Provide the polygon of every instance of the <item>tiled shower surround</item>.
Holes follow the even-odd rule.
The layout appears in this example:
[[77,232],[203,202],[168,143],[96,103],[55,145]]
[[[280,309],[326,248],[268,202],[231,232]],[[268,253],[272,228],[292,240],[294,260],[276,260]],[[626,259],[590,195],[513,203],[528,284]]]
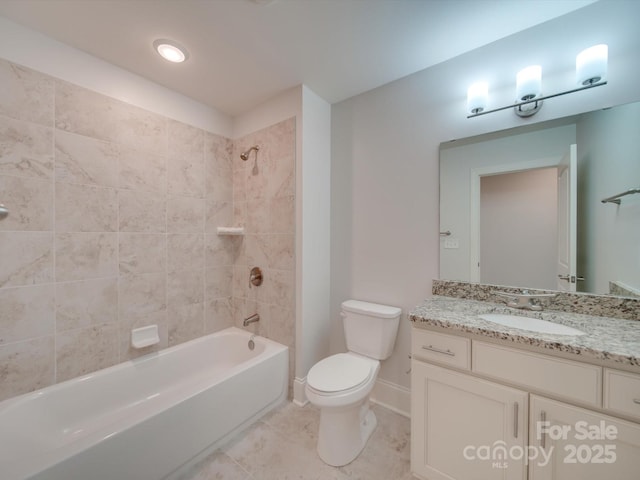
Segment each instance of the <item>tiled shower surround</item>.
[[[245,234],[237,253],[234,267],[232,288],[234,321],[236,325],[241,326],[243,319],[255,313],[260,314],[260,321],[250,325],[247,329],[289,346],[290,387],[294,376],[295,337],[295,119],[293,118],[253,133],[234,141],[233,163],[233,224],[245,226]],[[249,272],[254,265],[262,269],[263,283],[260,287],[251,286],[249,279]],[[259,153],[251,152],[247,161],[240,160],[240,154],[255,144],[259,146]]]
[[[294,347],[294,185],[295,123],[292,119],[233,141],[0,59],[0,200],[10,211],[10,216],[0,222],[0,400],[41,388],[237,324],[246,313],[260,312],[259,332]],[[130,348],[130,329],[150,324],[158,324],[161,344],[141,350]],[[254,263],[264,269],[265,283],[259,289],[248,290],[248,270]],[[234,225],[246,224],[246,238],[217,236],[216,227]],[[252,142],[261,144],[256,169],[253,155],[247,163],[239,159],[239,151]]]

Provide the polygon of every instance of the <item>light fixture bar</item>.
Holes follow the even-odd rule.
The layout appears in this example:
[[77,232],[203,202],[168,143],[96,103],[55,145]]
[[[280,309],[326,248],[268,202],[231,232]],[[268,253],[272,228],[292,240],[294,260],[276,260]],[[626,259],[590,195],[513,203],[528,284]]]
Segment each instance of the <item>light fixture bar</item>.
[[550,95],[542,96],[525,101],[519,102],[502,107],[490,110],[483,111],[473,114],[467,115],[467,118],[471,118],[512,108],[516,108],[521,106],[538,102],[548,99],[568,94],[573,93],[592,88],[605,85],[607,84],[607,81],[598,82],[577,88]]

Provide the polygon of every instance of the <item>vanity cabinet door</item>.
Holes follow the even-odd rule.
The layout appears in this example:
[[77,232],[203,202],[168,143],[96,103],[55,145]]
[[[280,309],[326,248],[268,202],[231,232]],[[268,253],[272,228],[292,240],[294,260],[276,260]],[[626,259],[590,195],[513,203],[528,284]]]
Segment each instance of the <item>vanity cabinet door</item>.
[[506,458],[505,452],[513,447],[518,451],[524,451],[528,434],[528,396],[525,392],[415,360],[412,363],[412,401],[411,464],[413,473],[428,480],[513,480],[526,478],[526,466],[522,456],[518,459]]
[[[640,425],[542,397],[531,395],[530,407],[529,472],[529,480],[564,480],[569,479],[592,480],[634,480],[640,478]],[[544,430],[542,422],[548,422]]]

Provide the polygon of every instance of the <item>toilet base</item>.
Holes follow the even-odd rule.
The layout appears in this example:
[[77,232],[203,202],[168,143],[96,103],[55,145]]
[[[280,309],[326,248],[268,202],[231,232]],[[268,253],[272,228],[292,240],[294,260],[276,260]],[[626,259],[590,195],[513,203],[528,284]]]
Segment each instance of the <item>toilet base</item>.
[[360,454],[377,425],[377,420],[374,413],[369,407],[368,399],[361,404],[343,408],[322,408],[320,422],[317,450],[320,457],[326,464],[337,467],[349,464]]

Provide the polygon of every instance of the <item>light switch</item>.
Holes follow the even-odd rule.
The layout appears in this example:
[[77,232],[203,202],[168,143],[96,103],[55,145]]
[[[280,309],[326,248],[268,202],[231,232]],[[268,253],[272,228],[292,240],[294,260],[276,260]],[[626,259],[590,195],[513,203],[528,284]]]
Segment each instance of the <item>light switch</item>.
[[444,248],[447,249],[458,249],[459,247],[459,242],[457,238],[448,238],[444,240]]

